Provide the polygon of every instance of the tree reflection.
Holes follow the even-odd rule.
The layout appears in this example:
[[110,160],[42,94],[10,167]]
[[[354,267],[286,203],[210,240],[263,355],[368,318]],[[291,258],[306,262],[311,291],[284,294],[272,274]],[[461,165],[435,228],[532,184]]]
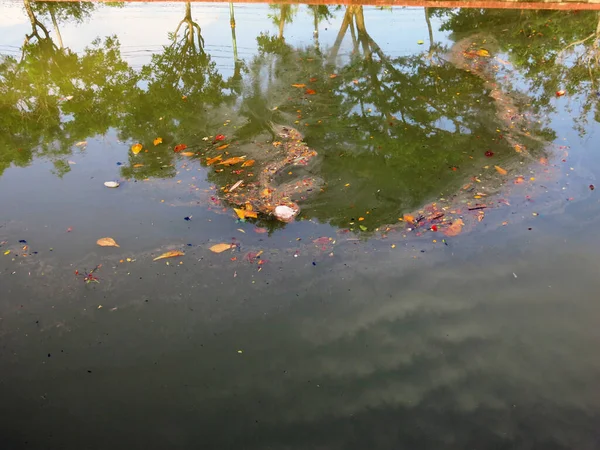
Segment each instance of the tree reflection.
[[[78,55],[63,45],[58,24],[70,20],[80,22],[90,15],[94,8],[72,3],[57,5],[23,2],[32,28],[27,34],[21,59],[5,56],[0,59],[1,129],[0,173],[12,163],[25,166],[35,155],[53,157],[59,174],[69,170],[65,160],[77,142],[114,129],[122,141],[142,143],[146,151],[130,156],[121,173],[125,178],[171,177],[176,175],[174,145],[201,145],[203,137],[216,134],[227,116],[237,118],[232,138],[243,152],[261,161],[265,149],[257,144],[274,140],[274,124],[294,126],[303,131],[307,143],[319,153],[318,163],[282,176],[281,183],[302,177],[318,180],[317,187],[302,199],[303,215],[344,228],[358,217],[366,217],[362,225],[369,230],[397,220],[398,216],[438,197],[455,193],[483,163],[485,151],[494,151],[506,165],[521,158],[496,131],[508,129],[484,79],[451,60],[452,42],[445,45],[435,41],[431,17],[443,18],[443,30],[453,31],[456,43],[475,29],[489,37],[490,49],[509,54],[510,61],[532,86],[531,93],[505,83],[498,83],[507,92],[521,95],[520,104],[531,104],[535,113],[551,112],[555,92],[562,88],[581,96],[583,110],[598,115],[597,77],[598,65],[598,13],[567,14],[563,13],[472,10],[444,11],[424,9],[424,22],[429,34],[429,46],[424,51],[400,56],[387,55],[371,36],[362,5],[346,6],[337,36],[328,48],[318,42],[319,22],[333,18],[333,10],[323,6],[309,6],[314,45],[299,48],[284,40],[284,26],[292,21],[298,9],[286,4],[271,7],[276,34],[261,33],[257,38],[258,53],[246,62],[238,56],[234,7],[229,5],[234,70],[226,79],[206,49],[202,30],[189,2],[183,5],[182,19],[173,24],[169,40],[140,70],[133,70],[122,57],[119,42],[113,37],[98,40]],[[554,135],[537,124],[527,131],[538,139],[523,138],[534,156]],[[218,173],[211,167],[208,178],[221,187],[232,182],[232,169]],[[47,23],[52,23],[57,37],[53,41]],[[155,147],[152,141],[161,136],[163,143]]]
[[[170,177],[175,175],[173,147],[180,143],[202,143],[202,137],[209,135],[221,122],[219,108],[232,102],[235,96],[228,88],[228,84],[217,70],[216,65],[204,49],[204,42],[199,25],[193,20],[191,5],[188,1],[185,6],[185,15],[170,36],[171,43],[163,48],[160,53],[153,54],[151,63],[143,67],[138,76],[145,86],[134,89],[128,97],[130,107],[122,122],[118,126],[120,139],[138,141],[148,148],[152,147],[152,151],[130,156],[130,164],[122,169],[122,176],[141,179],[154,176],[163,177]],[[153,147],[152,143],[156,137],[162,137],[163,145]]]
[[[310,146],[317,149],[322,158],[311,174],[323,180],[325,187],[303,202],[303,214],[344,228],[360,215],[366,217],[363,226],[369,229],[396,221],[398,216],[444,194],[452,194],[481,166],[485,151],[490,149],[506,158],[514,158],[515,153],[506,142],[498,138],[496,129],[504,127],[497,119],[495,102],[489,96],[483,80],[441,58],[442,48],[432,41],[429,52],[391,58],[386,55],[368,32],[362,7],[353,5],[346,8],[337,38],[327,53],[322,55],[313,49],[301,49],[274,44],[271,39],[259,38],[260,53],[251,65],[255,80],[244,101],[252,104],[251,111],[264,111],[262,116],[279,122],[298,118]],[[353,50],[350,56],[339,57],[340,49],[349,33]],[[289,85],[302,82],[317,93],[307,95],[301,90],[290,91]],[[533,153],[541,146],[534,141],[530,143]],[[274,114],[271,104],[278,107]],[[263,130],[269,120],[263,120]]]
[[597,94],[597,81],[600,74],[599,59],[600,15],[595,11],[567,11],[529,10],[525,11],[473,9],[455,10],[440,10],[434,13],[444,21],[442,30],[452,31],[457,38],[471,34],[474,29],[494,43],[500,51],[508,55],[509,61],[528,84],[532,104],[540,114],[548,114],[555,110],[553,100],[558,90],[563,90],[577,99],[581,107],[580,113],[574,115],[575,123],[581,134],[585,133],[585,124],[590,114],[596,121],[600,121],[600,99]]
[[29,164],[34,155],[49,157],[54,161],[57,173],[61,175],[69,170],[64,158],[71,153],[74,144],[96,134],[104,134],[114,124],[123,106],[114,100],[133,84],[133,72],[121,58],[118,41],[114,38],[108,38],[103,41],[97,40],[79,55],[68,49],[59,48],[50,37],[46,27],[38,17],[34,5],[25,0],[24,5],[33,30],[26,37],[20,60],[10,56],[0,58],[0,88],[3,98],[0,117],[0,173],[12,163],[23,165]]

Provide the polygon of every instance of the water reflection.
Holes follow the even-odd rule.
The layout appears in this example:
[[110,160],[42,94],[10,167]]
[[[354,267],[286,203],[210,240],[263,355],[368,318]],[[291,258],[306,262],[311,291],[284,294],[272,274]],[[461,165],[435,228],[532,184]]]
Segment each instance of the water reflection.
[[[320,154],[319,163],[280,181],[284,184],[307,176],[321,188],[302,199],[303,216],[345,228],[358,215],[370,214],[363,227],[370,229],[396,221],[397,217],[439,197],[452,195],[484,166],[485,152],[493,152],[504,167],[537,158],[557,136],[541,119],[552,110],[555,93],[563,89],[582,103],[575,122],[582,133],[590,114],[597,119],[598,15],[594,12],[572,12],[424,9],[423,22],[428,31],[429,43],[422,51],[398,56],[387,54],[370,35],[362,6],[307,8],[314,21],[313,46],[292,45],[285,39],[286,24],[292,24],[300,6],[272,5],[268,14],[277,30],[274,36],[265,31],[256,37],[259,52],[250,58],[240,58],[237,50],[235,6],[229,5],[234,71],[225,77],[203,44],[205,40],[190,3],[182,4],[182,17],[169,35],[169,43],[152,54],[151,62],[136,70],[124,59],[117,36],[102,36],[79,54],[65,47],[59,28],[62,22],[87,20],[99,5],[23,1],[32,28],[23,41],[21,57],[2,55],[0,69],[3,96],[0,153],[0,173],[12,164],[24,166],[38,156],[53,159],[58,176],[69,172],[68,156],[78,150],[75,144],[114,128],[122,141],[143,143],[144,152],[132,156],[120,170],[123,178],[173,177],[177,173],[174,146],[184,142],[204,164],[218,153],[203,138],[221,133],[228,135],[228,154],[260,159],[274,137],[273,124],[299,127],[308,145]],[[209,167],[209,179],[222,188],[253,172]],[[334,42],[319,42],[319,23],[342,19]],[[439,32],[451,32],[452,40],[435,39]],[[351,42],[351,53],[340,52],[345,42]],[[155,138],[162,137],[163,145],[153,146]],[[432,17],[440,21],[439,31],[432,24]],[[488,52],[488,56],[477,55],[478,48]]]

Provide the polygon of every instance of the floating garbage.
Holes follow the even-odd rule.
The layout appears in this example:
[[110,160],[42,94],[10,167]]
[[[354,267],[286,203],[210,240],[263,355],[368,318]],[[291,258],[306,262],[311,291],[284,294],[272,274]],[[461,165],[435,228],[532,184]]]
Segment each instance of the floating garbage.
[[284,222],[288,222],[292,221],[299,211],[290,207],[286,205],[280,205],[275,208],[274,215],[277,219]]

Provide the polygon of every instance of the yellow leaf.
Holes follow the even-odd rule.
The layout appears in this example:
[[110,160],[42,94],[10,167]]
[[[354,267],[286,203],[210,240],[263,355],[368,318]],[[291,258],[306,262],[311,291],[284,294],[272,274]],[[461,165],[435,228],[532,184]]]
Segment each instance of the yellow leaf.
[[162,143],[163,141],[161,137],[157,137],[153,142],[154,146],[156,146]]
[[408,214],[404,214],[403,219],[404,217],[404,221],[411,223],[415,222],[414,221],[414,217],[413,216]]
[[487,50],[483,49],[480,49],[476,51],[477,56],[485,57],[489,57],[490,55],[490,54]]
[[97,245],[101,246],[110,247],[110,246],[115,247],[120,247],[113,238],[107,237],[103,238],[101,238],[97,240]]
[[234,208],[234,210],[239,218],[241,219],[252,218],[258,218],[257,213],[251,210]]
[[307,86],[304,84],[293,84],[290,86],[298,88],[303,88]]
[[271,194],[270,193],[269,189],[265,188],[262,192],[261,190],[261,197],[267,197]]
[[219,243],[221,244],[216,244],[211,247],[210,248],[211,251],[215,253],[219,253],[223,252],[232,248],[232,244],[224,243]]
[[514,147],[515,151],[519,153],[521,153],[523,151],[523,147],[521,145],[517,144],[515,144]]
[[461,233],[464,222],[460,219],[456,219],[443,233],[447,236],[455,236]]
[[248,160],[243,163],[241,167],[250,167],[254,165],[255,161],[256,160]]
[[217,150],[223,150],[229,147],[230,144],[226,144],[222,145],[218,147],[217,146]]
[[133,145],[132,145],[131,149],[132,153],[136,155],[141,151],[143,147],[142,144],[138,143],[137,143]]
[[245,160],[245,156],[241,157],[233,157],[219,163],[219,165],[227,165],[227,166],[236,164]]
[[6,250],[4,253],[4,255],[6,255],[10,254],[10,250]]
[[496,165],[495,167],[496,171],[502,175],[507,175],[507,170],[506,170],[501,167]]
[[139,168],[144,166],[144,164],[136,164],[132,167],[137,168]]
[[193,152],[182,152],[181,155],[188,157],[194,156],[196,154]]
[[153,261],[155,261],[168,258],[176,257],[180,256],[184,256],[184,252],[178,251],[168,251],[153,259]]
[[209,166],[222,159],[222,155],[218,155],[218,156],[211,158],[207,158],[207,162],[206,162],[208,166]]

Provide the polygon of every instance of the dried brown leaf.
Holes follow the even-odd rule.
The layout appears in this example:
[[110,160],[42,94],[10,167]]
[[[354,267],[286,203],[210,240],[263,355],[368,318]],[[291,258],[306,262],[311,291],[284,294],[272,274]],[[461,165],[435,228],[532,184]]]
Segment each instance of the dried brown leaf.
[[181,251],[169,251],[164,253],[153,259],[153,261],[181,256],[185,256],[185,253]]
[[103,238],[101,238],[97,240],[97,245],[105,247],[120,247],[113,238],[107,237]]

